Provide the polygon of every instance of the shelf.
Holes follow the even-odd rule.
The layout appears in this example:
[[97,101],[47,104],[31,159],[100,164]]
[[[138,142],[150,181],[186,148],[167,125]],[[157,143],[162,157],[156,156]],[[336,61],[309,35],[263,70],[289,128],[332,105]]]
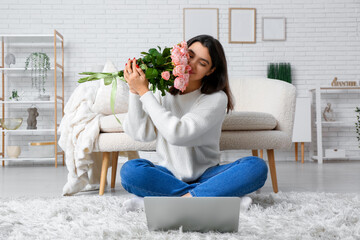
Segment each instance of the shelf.
[[[53,53],[49,57],[52,63],[48,72],[54,80],[52,85],[54,89],[47,93],[50,97],[48,100],[40,98],[34,95],[23,96],[20,101],[13,101],[9,99],[10,96],[5,95],[4,88],[0,98],[0,106],[2,106],[2,118],[6,118],[12,110],[17,110],[14,112],[20,112],[24,114],[23,108],[28,107],[25,105],[35,105],[40,110],[44,109],[46,112],[45,116],[53,116],[55,120],[51,121],[41,119],[45,125],[40,125],[40,129],[26,129],[26,118],[23,118],[23,124],[18,130],[8,130],[0,128],[2,135],[2,146],[1,155],[4,156],[7,143],[12,138],[19,138],[32,139],[36,136],[56,136],[53,140],[56,146],[58,145],[57,132],[57,127],[59,127],[58,118],[60,111],[64,111],[64,61],[64,38],[55,28],[52,34],[0,34],[0,40],[4,49],[16,48],[18,52],[28,53],[29,48],[41,46],[40,48],[53,49]],[[2,58],[0,70],[2,74],[2,82],[3,88],[14,77],[21,76],[27,79],[34,68],[25,69],[25,65],[6,65],[4,59],[4,51],[2,51]],[[57,164],[58,155],[55,151],[54,157],[45,158],[33,157],[26,157],[14,158],[7,157],[2,159],[3,161],[8,160],[55,160],[55,168]],[[25,47],[24,51],[21,51],[21,47]],[[19,84],[16,81],[14,85]],[[30,137],[22,137],[28,135]]]
[[[360,90],[360,86],[353,86],[355,87],[347,86],[339,86],[335,87],[327,86],[320,86],[320,90]],[[315,88],[310,88],[309,91],[314,91],[317,89]]]
[[48,157],[44,158],[40,157],[25,157],[11,158],[8,157],[4,158],[0,158],[0,161],[15,160],[24,161],[28,161],[43,160],[55,160],[55,157]]
[[[31,101],[1,101],[0,99],[0,104],[54,104],[55,102],[54,100],[46,101],[35,100]],[[62,100],[60,99],[58,99],[57,103],[62,103]]]
[[[33,69],[29,68],[25,70],[25,68],[0,68],[0,71],[29,71]],[[54,68],[50,68],[50,71],[54,71],[56,69]]]
[[[342,160],[340,161],[347,160],[360,160],[360,156],[348,156],[344,158],[334,157],[322,157],[323,160]],[[315,155],[311,157],[312,159],[317,161],[318,160],[318,156]]]
[[2,132],[6,134],[8,133],[12,135],[51,135],[49,134],[54,135],[55,133],[55,129],[36,129],[32,130],[24,129],[11,130],[1,129],[0,132]]
[[[353,126],[355,125],[355,121],[349,122],[351,121],[322,121],[321,124],[324,125],[338,125],[349,126]],[[319,122],[315,121],[316,124],[319,124],[317,123]]]
[[[54,34],[23,34],[8,34],[4,35],[0,35],[1,41],[4,41],[14,43],[54,43]],[[62,40],[57,34],[56,39],[57,41],[61,42]]]

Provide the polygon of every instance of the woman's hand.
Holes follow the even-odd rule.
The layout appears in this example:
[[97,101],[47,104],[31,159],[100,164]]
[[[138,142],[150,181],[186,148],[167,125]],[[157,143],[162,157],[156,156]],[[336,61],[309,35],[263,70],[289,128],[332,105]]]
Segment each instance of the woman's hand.
[[149,83],[145,76],[145,74],[142,70],[136,63],[136,59],[135,58],[132,60],[129,59],[125,66],[124,73],[124,77],[127,82],[129,86],[129,89],[132,93],[137,94],[141,96],[147,92],[148,91],[149,91],[148,87]]

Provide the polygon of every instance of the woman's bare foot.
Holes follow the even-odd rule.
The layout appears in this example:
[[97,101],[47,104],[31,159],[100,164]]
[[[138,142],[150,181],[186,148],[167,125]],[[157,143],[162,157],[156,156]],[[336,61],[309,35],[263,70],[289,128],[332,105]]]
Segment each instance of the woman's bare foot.
[[193,196],[189,193],[186,194],[181,197],[191,197]]

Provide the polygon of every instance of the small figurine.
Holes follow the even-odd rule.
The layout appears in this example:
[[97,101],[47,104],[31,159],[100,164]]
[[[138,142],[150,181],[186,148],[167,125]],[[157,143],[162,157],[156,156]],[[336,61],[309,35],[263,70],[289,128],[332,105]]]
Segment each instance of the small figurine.
[[8,53],[5,58],[5,63],[8,65],[9,69],[11,64],[15,64],[16,62],[16,60],[14,54],[10,53]]
[[327,103],[327,105],[324,110],[323,113],[324,120],[327,122],[334,121],[335,121],[334,116],[333,110],[331,108],[331,103]]
[[36,117],[40,115],[39,114],[36,107],[32,107],[34,108],[29,108],[26,110],[30,113],[29,114],[27,121],[27,125],[28,123],[27,129],[37,129],[37,122]]

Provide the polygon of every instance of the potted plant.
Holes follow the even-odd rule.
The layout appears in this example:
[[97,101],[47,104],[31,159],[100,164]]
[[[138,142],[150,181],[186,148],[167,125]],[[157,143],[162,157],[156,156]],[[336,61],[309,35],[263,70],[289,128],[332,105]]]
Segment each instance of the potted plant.
[[25,70],[27,70],[30,66],[31,72],[32,86],[33,88],[37,88],[39,90],[39,94],[41,97],[41,93],[45,93],[45,89],[44,85],[47,78],[47,71],[50,70],[50,59],[47,55],[47,54],[40,52],[34,52],[29,55],[26,60],[25,65]]
[[17,90],[13,89],[13,90],[10,97],[8,98],[11,100],[19,101],[20,97]]
[[268,78],[282,80],[289,83],[292,83],[291,72],[291,64],[289,63],[269,63],[267,69],[267,76]]

